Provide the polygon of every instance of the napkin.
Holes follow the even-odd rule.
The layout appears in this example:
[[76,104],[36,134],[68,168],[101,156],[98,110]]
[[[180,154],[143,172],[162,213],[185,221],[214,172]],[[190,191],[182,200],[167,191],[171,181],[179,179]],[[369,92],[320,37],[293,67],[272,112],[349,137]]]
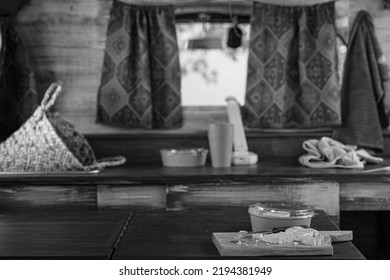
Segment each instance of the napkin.
[[312,168],[340,168],[363,169],[366,162],[367,163],[382,163],[383,158],[372,156],[367,150],[361,149],[354,145],[346,145],[338,141],[328,137],[323,137],[320,139],[310,139],[303,142],[303,148],[307,153],[299,157],[299,162],[303,165]]

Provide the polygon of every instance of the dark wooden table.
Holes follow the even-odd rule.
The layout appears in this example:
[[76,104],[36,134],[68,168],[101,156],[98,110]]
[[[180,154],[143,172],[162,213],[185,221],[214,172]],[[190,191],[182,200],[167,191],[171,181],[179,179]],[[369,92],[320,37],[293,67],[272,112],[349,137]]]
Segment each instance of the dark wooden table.
[[0,214],[0,258],[7,259],[109,259],[113,254],[121,236],[132,214],[130,211],[83,211],[45,212],[41,211],[33,212],[20,212],[4,213]]
[[[162,212],[138,212],[134,214],[113,256],[114,259],[217,259],[221,258],[217,249],[212,242],[212,232],[232,232],[251,229],[249,215],[246,208],[238,207],[228,207],[215,210],[172,211]],[[364,259],[364,257],[353,244],[352,242],[334,243],[334,256],[293,257],[296,259]],[[321,214],[313,218],[312,223],[312,227],[319,230],[340,230],[325,214]],[[278,259],[278,257],[272,257],[272,259]],[[291,256],[287,259],[293,259]]]
[[[70,211],[52,212],[35,211],[29,212],[7,212],[0,214],[0,258],[5,259],[216,259],[221,258],[211,238],[213,232],[232,232],[242,230],[250,230],[250,222],[246,207],[226,207],[225,208],[184,211],[133,212],[126,210]],[[334,255],[322,257],[293,257],[297,259],[365,259],[351,242],[334,243]],[[338,230],[337,226],[323,213],[313,218],[312,227],[321,230]]]
[[[96,184],[157,184],[178,184],[203,183],[238,182],[269,182],[271,181],[280,183],[287,182],[306,182],[310,183],[314,181],[360,182],[362,181],[375,182],[389,182],[389,171],[384,170],[367,174],[364,170],[335,168],[325,169],[313,169],[300,165],[297,158],[260,158],[258,165],[248,166],[234,166],[223,168],[212,168],[210,164],[200,167],[188,167],[184,168],[168,167],[163,167],[161,162],[128,165],[112,168],[108,168],[99,173],[88,172],[0,172],[0,185],[19,184],[38,184],[47,183],[75,185]],[[367,164],[365,171],[390,165],[390,158],[385,158],[384,162],[380,164]]]

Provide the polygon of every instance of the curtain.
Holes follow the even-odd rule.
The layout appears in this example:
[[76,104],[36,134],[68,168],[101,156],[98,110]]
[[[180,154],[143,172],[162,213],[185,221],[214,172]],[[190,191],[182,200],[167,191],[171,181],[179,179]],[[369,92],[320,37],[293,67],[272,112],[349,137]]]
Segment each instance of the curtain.
[[[3,17],[0,17],[1,46],[0,57],[0,139],[2,140],[6,138],[19,128],[21,124],[29,118],[38,105],[38,96],[36,92],[34,75],[31,69],[28,57],[25,49],[14,27],[12,17]],[[3,16],[7,11],[1,10]]]
[[340,95],[337,76],[335,19],[334,2],[329,2],[310,6],[286,6],[258,3],[254,3],[251,19],[251,32],[250,37],[246,96],[243,111],[245,125],[254,128],[311,128],[337,125],[341,124],[340,101]]
[[130,128],[176,128],[181,126],[182,122],[181,95],[180,96],[181,76],[179,58],[179,50],[176,38],[174,10],[172,6],[141,6],[131,5],[118,1],[114,1],[109,21],[101,82],[98,93],[98,104],[97,121],[102,123],[122,126]]

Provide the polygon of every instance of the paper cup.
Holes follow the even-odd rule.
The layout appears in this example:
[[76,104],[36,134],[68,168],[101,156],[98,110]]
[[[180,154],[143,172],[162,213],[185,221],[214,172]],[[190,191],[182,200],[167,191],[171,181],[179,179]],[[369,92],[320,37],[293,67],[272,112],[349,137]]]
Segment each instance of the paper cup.
[[209,126],[208,134],[209,146],[210,150],[211,162],[213,167],[230,167],[232,162],[233,140],[233,134],[234,128],[232,124],[226,123],[216,123]]

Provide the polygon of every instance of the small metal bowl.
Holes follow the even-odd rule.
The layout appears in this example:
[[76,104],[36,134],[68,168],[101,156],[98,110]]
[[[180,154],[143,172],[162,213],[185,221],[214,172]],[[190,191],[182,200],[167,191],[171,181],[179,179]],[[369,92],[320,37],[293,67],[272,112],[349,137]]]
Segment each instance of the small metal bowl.
[[180,148],[178,149],[161,149],[160,151],[162,159],[163,166],[172,167],[187,167],[204,166],[207,158],[208,150],[203,148]]

